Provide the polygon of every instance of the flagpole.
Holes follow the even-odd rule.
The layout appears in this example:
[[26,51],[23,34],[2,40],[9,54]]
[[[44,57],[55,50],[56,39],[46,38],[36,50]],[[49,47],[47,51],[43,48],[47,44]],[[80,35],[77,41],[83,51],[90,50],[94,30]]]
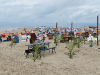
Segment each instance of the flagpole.
[[97,47],[98,45],[98,14],[97,16]]

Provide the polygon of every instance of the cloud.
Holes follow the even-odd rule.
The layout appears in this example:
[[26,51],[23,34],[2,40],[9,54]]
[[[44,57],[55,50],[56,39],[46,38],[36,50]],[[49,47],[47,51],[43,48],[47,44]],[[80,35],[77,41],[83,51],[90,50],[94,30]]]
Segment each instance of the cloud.
[[96,23],[96,16],[99,15],[100,11],[99,8],[100,4],[99,6],[100,1],[98,0],[93,1],[89,0],[80,0],[82,1],[76,0],[0,0],[0,8],[1,6],[0,11],[1,11],[0,14],[0,22],[7,22],[12,23],[12,21],[14,25],[14,22],[20,25],[20,22],[23,26],[26,22],[26,24],[32,24],[30,25],[36,24],[38,27],[38,25],[42,25],[42,23],[45,25],[51,25],[49,24],[55,25],[56,22],[58,22],[59,26],[63,24],[63,25],[70,24],[72,20],[75,23]]

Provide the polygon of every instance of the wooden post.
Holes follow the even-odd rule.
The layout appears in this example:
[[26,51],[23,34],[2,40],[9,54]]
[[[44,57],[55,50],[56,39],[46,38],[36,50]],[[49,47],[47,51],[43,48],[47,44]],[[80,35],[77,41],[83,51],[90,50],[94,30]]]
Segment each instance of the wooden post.
[[71,35],[72,33],[73,22],[71,22]]
[[72,32],[73,22],[71,22],[71,42],[72,40]]
[[97,16],[97,47],[98,45],[98,14]]
[[57,22],[56,25],[56,31],[55,34],[57,31]]
[[[57,22],[56,24],[55,35],[57,38],[56,34],[57,30]],[[55,42],[56,44],[56,39]]]

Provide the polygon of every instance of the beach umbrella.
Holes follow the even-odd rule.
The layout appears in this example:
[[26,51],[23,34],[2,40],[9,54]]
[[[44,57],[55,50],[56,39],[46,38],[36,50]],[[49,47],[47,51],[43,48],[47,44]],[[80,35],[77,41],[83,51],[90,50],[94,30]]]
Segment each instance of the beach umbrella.
[[97,33],[95,30],[93,33]]

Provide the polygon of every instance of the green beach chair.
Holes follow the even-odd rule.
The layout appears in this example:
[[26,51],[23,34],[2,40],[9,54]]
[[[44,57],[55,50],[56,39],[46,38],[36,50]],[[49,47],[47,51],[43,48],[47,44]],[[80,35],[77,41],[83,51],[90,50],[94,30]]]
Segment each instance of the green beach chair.
[[11,36],[8,36],[9,40],[10,42],[11,40]]
[[2,36],[0,36],[0,42],[2,42]]

